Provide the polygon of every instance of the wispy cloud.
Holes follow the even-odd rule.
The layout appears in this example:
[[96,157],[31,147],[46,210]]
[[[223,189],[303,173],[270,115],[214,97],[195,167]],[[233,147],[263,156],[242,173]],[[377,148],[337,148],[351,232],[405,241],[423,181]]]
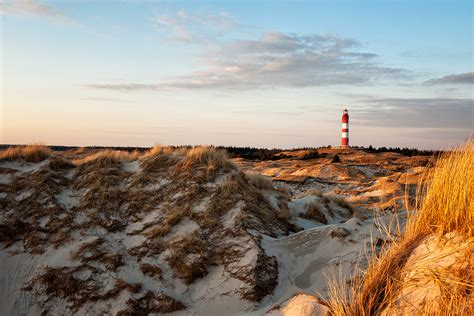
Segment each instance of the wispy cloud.
[[140,90],[162,90],[167,88],[163,85],[152,84],[138,83],[121,83],[117,84],[113,83],[106,83],[102,84],[88,84],[87,87],[99,89],[112,90],[120,91],[125,92]]
[[453,74],[438,78],[434,78],[425,82],[428,84],[474,84],[474,72],[466,72],[468,73],[454,74]]
[[135,101],[127,100],[123,99],[113,98],[95,97],[83,97],[85,98],[80,98],[80,100],[96,102],[109,102],[126,103],[138,103]]
[[266,115],[264,116],[273,115],[292,116],[298,116],[306,114],[306,112],[302,111],[270,111],[272,112],[264,111],[234,111],[231,113],[237,114],[248,115],[252,116],[261,115]]
[[384,67],[378,64],[376,60],[377,55],[369,52],[359,52],[360,45],[357,41],[332,35],[308,35],[288,34],[277,32],[265,33],[260,39],[236,40],[215,45],[200,56],[205,69],[188,75],[167,78],[157,83],[134,83],[113,84],[105,83],[88,85],[94,88],[125,91],[144,90],[185,89],[231,89],[238,90],[287,87],[305,87],[349,84],[354,85],[362,85],[385,79],[397,79],[406,77],[407,71],[397,68]]
[[0,3],[0,12],[4,14],[18,15],[23,16],[35,16],[47,18],[58,21],[59,22],[71,24],[77,24],[77,22],[57,9],[49,5],[42,3],[37,0],[2,0]]
[[461,129],[472,132],[473,124],[473,111],[474,101],[470,99],[444,98],[369,98],[361,99],[358,103],[361,107],[352,109],[355,118],[361,125],[378,127],[408,127],[429,128],[446,129],[450,128]]
[[207,13],[199,12],[197,13],[180,10],[173,14],[160,14],[156,15],[152,18],[152,22],[155,29],[166,36],[166,38],[173,41],[189,43],[193,42],[198,43],[205,41],[213,40],[216,36],[220,35],[225,31],[231,29],[236,26],[237,23],[232,15],[226,12],[212,13]]

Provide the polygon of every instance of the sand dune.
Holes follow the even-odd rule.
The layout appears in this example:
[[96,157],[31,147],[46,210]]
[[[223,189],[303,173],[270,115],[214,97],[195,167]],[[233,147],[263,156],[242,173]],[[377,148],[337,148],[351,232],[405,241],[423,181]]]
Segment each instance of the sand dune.
[[[358,151],[334,152],[324,158],[300,161],[297,157],[273,161],[252,162],[239,159],[232,163],[221,152],[204,148],[185,150],[155,148],[145,154],[104,151],[48,152],[36,159],[26,159],[22,154],[0,161],[0,241],[3,248],[0,252],[0,314],[12,315],[45,313],[56,314],[91,314],[170,313],[192,315],[294,313],[293,303],[322,312],[328,308],[311,296],[294,296],[300,293],[328,297],[327,275],[339,270],[343,279],[352,278],[355,266],[364,264],[363,254],[372,240],[384,238],[376,225],[397,215],[403,222],[404,212],[402,200],[406,190],[417,181],[426,159],[418,157],[407,158],[400,155],[368,154]],[[300,176],[300,181],[285,180],[283,176]],[[332,162],[336,152],[341,162]]]

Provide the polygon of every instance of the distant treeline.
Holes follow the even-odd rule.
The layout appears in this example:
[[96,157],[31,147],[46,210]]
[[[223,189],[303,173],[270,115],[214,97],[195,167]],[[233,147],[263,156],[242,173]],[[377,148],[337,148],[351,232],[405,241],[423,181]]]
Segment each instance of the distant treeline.
[[[271,149],[265,148],[245,147],[223,146],[217,146],[214,148],[226,150],[230,158],[241,158],[249,160],[278,160],[292,157],[282,153],[284,152],[292,152],[302,150],[306,150],[309,152],[304,156],[297,159],[304,160],[315,159],[325,157],[326,154],[317,152],[318,149],[331,149],[331,145],[316,148],[304,147],[285,150],[275,148]],[[377,147],[369,146],[370,147],[354,146],[351,148],[362,150],[369,153],[393,152],[402,154],[406,156],[414,156],[418,155],[425,156],[437,155],[441,151],[421,150],[414,148],[386,147]],[[86,149],[102,149],[123,150],[131,152],[135,151],[144,152],[150,149],[150,147],[126,147],[118,146],[114,147],[108,146],[87,146]],[[48,147],[56,151],[63,151],[80,148],[76,146],[58,146],[54,145]],[[0,149],[5,149],[5,148],[17,145],[0,144]],[[175,148],[191,148],[191,145],[184,145],[182,146],[169,146]]]
[[276,160],[285,158],[289,158],[289,156],[282,154],[282,150],[280,149],[252,148],[254,147],[228,147],[220,146],[215,148],[226,150],[230,158],[241,158],[249,160]]
[[[92,150],[96,149],[100,149],[104,150],[106,149],[126,151],[131,152],[135,151],[144,152],[150,149],[152,147],[138,147],[116,146],[72,146],[50,145],[45,145],[49,148],[54,151],[64,151],[76,149],[81,148],[92,149]],[[9,147],[21,146],[23,145],[13,144],[0,144],[0,150],[5,149]],[[169,146],[174,148],[183,147],[192,147],[190,146]]]
[[411,148],[389,147],[382,147],[376,148],[371,145],[368,147],[360,147],[365,151],[371,153],[392,152],[398,153],[402,154],[406,156],[426,156],[437,155],[441,153],[441,151],[425,150],[420,150],[415,148]]

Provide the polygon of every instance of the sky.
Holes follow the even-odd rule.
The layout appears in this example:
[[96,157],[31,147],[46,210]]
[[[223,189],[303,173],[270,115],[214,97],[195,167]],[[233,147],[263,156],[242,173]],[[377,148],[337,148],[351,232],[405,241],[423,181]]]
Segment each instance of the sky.
[[44,143],[51,145],[73,145],[136,146],[200,144],[288,148],[336,145],[340,144],[342,111],[347,107],[350,117],[350,145],[393,146],[442,150],[466,140],[473,132],[474,110],[473,93],[474,77],[473,2],[461,0],[284,1],[181,1],[0,0],[1,64],[0,144]]

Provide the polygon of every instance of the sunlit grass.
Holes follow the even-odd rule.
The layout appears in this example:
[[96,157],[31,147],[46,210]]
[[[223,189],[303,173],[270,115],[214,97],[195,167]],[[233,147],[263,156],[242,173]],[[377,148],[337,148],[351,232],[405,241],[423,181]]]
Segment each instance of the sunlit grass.
[[[409,217],[404,232],[397,224],[395,231],[385,230],[385,234],[391,239],[390,246],[370,258],[369,265],[362,278],[357,279],[349,284],[332,281],[330,285],[330,298],[328,302],[333,315],[378,315],[388,311],[397,313],[401,298],[400,291],[408,286],[402,282],[407,271],[414,269],[413,263],[406,267],[411,255],[430,236],[437,236],[438,244],[452,237],[446,237],[449,232],[462,239],[460,243],[467,245],[462,256],[463,261],[435,271],[432,267],[442,260],[434,254],[430,260],[420,261],[416,266],[417,275],[423,276],[423,282],[415,283],[419,288],[421,283],[431,283],[439,294],[435,300],[423,302],[417,310],[420,315],[460,315],[472,310],[474,279],[471,260],[474,253],[474,212],[473,202],[474,184],[474,143],[471,138],[467,143],[453,151],[445,153],[438,159],[434,168],[428,170],[420,187],[416,209]],[[451,257],[460,250],[452,246]]]
[[33,144],[31,145],[22,146],[14,147],[10,147],[0,152],[0,161],[6,161],[23,160],[27,162],[31,162],[36,163],[44,160],[51,156],[51,152],[49,148],[43,145],[39,144]]

